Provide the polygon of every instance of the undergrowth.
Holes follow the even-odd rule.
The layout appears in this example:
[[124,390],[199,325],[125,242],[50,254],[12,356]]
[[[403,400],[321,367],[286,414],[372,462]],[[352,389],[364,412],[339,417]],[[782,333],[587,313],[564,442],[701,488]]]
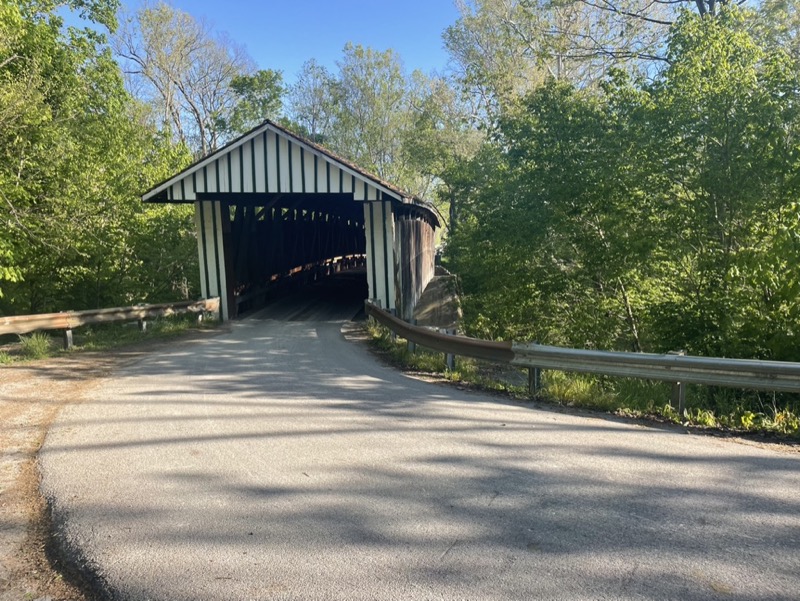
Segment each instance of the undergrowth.
[[[628,378],[609,377],[544,370],[542,374],[542,387],[536,399],[560,405],[603,411],[629,417],[648,418],[698,427],[718,429],[736,432],[769,433],[800,438],[800,395],[743,391],[709,386],[687,385],[686,408],[682,416],[669,404],[672,384]],[[506,392],[515,398],[528,398],[527,386],[519,382],[527,379],[527,374],[519,370],[514,379],[512,370],[504,369],[493,370],[484,363],[458,356],[454,371],[447,370],[443,353],[417,348],[417,352],[409,352],[406,341],[400,338],[393,339],[389,330],[370,321],[367,327],[374,347],[394,364],[404,369],[422,372],[483,389]]]

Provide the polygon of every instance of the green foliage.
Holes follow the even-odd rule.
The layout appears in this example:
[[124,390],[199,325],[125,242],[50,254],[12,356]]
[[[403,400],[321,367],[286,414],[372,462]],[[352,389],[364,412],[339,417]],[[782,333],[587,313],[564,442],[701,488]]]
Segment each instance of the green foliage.
[[[587,88],[552,79],[515,101],[505,103],[483,148],[446,182],[459,193],[459,218],[447,246],[447,264],[461,276],[467,330],[477,337],[528,340],[573,347],[658,352],[685,349],[689,354],[800,361],[800,304],[800,178],[796,175],[800,157],[800,62],[765,32],[770,27],[765,17],[725,5],[712,18],[684,12],[671,29],[667,51],[670,65],[649,81],[612,70],[599,88]],[[680,416],[663,403],[669,394],[659,386],[649,391],[610,379],[547,374],[545,393],[567,403],[659,415],[665,419],[701,425],[794,432],[798,400],[783,394],[770,408],[756,395],[712,389],[693,390],[686,415]]]
[[[4,5],[0,11],[0,237],[0,279],[4,282],[0,313],[31,313],[107,306],[186,297],[194,287],[194,257],[191,212],[182,206],[145,210],[137,196],[158,180],[186,165],[190,153],[183,147],[170,145],[167,139],[146,121],[142,106],[131,100],[124,89],[121,74],[101,34],[93,30],[64,29],[49,2]],[[116,2],[72,2],[101,23],[116,11]]]
[[[532,94],[499,122],[498,141],[477,156],[472,198],[462,199],[464,214],[448,246],[456,272],[461,275],[467,296],[465,306],[473,333],[483,336],[538,340],[542,342],[636,349],[640,345],[634,312],[636,299],[632,292],[642,263],[646,262],[653,239],[648,234],[648,209],[632,191],[632,177],[624,150],[631,134],[624,116],[612,111],[596,97],[553,80]],[[642,223],[642,236],[631,237],[630,223]]]
[[334,143],[335,149],[361,166],[389,181],[401,183],[404,178],[400,134],[407,126],[406,121],[408,113],[405,104],[407,100],[407,82],[400,60],[392,50],[381,52],[370,48],[348,43],[343,50],[343,58],[338,62],[339,76],[333,90],[332,99],[335,103],[335,118],[331,126],[330,141]]
[[398,55],[392,50],[381,51],[348,42],[333,74],[313,60],[305,63],[288,95],[288,107],[291,127],[387,181],[415,195],[428,196],[451,163],[469,154],[475,145],[469,142],[476,134],[464,127],[464,108],[445,80],[436,76],[429,77],[417,71],[408,76]]
[[462,216],[448,245],[449,263],[462,278],[468,329],[475,335],[591,348],[662,351],[684,349],[692,354],[800,360],[800,313],[795,299],[800,286],[800,225],[797,133],[800,125],[798,73],[785,53],[763,51],[751,33],[753,15],[729,6],[712,19],[685,12],[673,28],[669,46],[670,66],[652,82],[636,81],[613,71],[600,90],[578,88],[552,79],[501,114],[492,138],[460,177]]
[[49,335],[43,332],[35,332],[27,336],[20,336],[21,354],[28,359],[41,359],[50,356],[52,349],[52,343]]
[[229,115],[222,115],[218,117],[218,128],[230,136],[240,135],[251,129],[267,119],[278,119],[282,106],[282,98],[285,93],[282,73],[268,69],[258,71],[252,75],[242,75],[231,78],[230,89],[236,96],[236,102]]

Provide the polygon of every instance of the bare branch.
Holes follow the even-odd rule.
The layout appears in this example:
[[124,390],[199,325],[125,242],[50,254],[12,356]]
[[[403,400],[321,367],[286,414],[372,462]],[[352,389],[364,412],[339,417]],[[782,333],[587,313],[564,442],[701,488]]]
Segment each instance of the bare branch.
[[631,12],[619,9],[609,0],[600,0],[601,3],[596,3],[589,0],[579,0],[588,6],[601,10],[606,11],[625,16],[631,17],[650,23],[667,26],[672,25],[673,21],[669,21],[648,17],[640,13]]

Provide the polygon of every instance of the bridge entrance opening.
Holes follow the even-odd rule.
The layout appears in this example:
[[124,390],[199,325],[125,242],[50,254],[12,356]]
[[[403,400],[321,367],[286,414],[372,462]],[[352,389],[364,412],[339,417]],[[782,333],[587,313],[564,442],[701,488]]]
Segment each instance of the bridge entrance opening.
[[[368,296],[366,269],[366,240],[364,228],[364,213],[362,203],[354,202],[352,194],[321,193],[313,194],[253,194],[249,199],[225,206],[222,229],[227,265],[230,316],[234,317],[253,312],[280,297],[289,295],[297,301],[300,290],[304,290],[317,302],[323,301],[327,290],[333,304],[339,303],[346,294],[342,287],[349,286],[362,300]],[[349,277],[335,277],[335,285],[324,286],[311,285],[346,271]]]

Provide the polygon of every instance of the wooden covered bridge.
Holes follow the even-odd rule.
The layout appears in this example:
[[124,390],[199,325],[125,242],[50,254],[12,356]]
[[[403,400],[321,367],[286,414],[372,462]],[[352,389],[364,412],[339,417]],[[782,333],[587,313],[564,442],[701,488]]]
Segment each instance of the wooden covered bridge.
[[146,192],[141,198],[146,202],[193,203],[195,208],[202,297],[221,297],[221,318],[235,318],[243,301],[285,279],[365,264],[369,297],[407,319],[434,272],[434,233],[440,222],[432,206],[271,121],[267,121]]

